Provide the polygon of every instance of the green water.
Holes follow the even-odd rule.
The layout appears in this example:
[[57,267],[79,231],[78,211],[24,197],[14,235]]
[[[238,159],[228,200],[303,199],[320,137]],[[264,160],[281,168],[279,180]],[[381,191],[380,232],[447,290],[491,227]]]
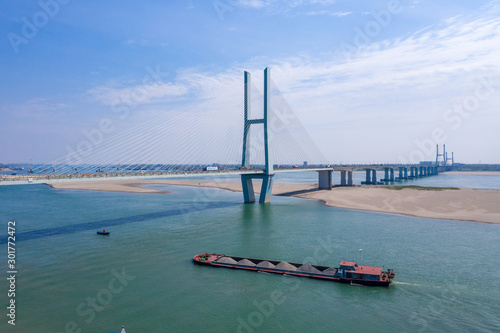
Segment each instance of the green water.
[[[124,324],[128,333],[147,332],[500,332],[500,287],[498,282],[500,271],[500,225],[428,219],[331,208],[316,201],[274,196],[270,205],[244,205],[240,194],[220,190],[161,186],[151,186],[169,190],[171,194],[143,194],[58,190],[42,185],[0,187],[1,254],[0,269],[7,276],[7,221],[15,218],[17,236],[16,327],[7,324],[6,312],[8,284],[5,278],[0,285],[0,303],[3,309],[0,321],[0,332],[118,332]],[[206,252],[280,260],[336,265],[341,260],[359,260],[359,249],[363,249],[363,263],[395,269],[395,283],[388,288],[345,285],[325,281],[194,265],[191,260],[193,255]],[[95,231],[104,228],[112,232],[110,237],[97,236]]]

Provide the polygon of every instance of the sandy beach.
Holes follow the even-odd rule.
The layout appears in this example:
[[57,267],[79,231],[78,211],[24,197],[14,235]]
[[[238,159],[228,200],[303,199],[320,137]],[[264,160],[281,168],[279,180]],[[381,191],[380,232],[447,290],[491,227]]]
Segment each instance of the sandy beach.
[[[432,191],[413,189],[392,190],[384,186],[371,186],[337,187],[329,191],[325,190],[317,190],[317,184],[275,183],[273,187],[273,195],[284,195],[324,201],[327,206],[351,209],[400,214],[419,217],[470,221],[500,224],[500,190],[472,189],[467,189]],[[188,180],[116,180],[118,181],[58,183],[50,184],[53,188],[61,189],[147,193],[168,193],[168,192],[144,187],[144,185],[158,184],[184,186],[209,187],[232,191],[241,191],[241,183],[237,181],[210,181]],[[255,182],[254,186],[257,193],[260,185]]]
[[500,175],[500,171],[448,171],[442,174],[453,175],[479,175],[492,176],[496,176]]

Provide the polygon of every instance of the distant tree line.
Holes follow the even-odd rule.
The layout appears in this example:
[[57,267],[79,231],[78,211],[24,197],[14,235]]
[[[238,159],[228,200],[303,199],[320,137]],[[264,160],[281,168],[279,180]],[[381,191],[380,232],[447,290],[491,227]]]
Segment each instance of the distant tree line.
[[452,167],[454,171],[500,171],[500,164],[456,164]]

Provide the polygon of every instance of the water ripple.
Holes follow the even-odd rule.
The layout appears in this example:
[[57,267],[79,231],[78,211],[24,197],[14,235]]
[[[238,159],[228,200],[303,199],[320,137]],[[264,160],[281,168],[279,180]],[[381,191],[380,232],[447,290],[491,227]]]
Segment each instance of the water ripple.
[[[81,231],[101,229],[103,225],[107,227],[146,221],[165,217],[178,216],[213,209],[230,207],[242,204],[239,202],[217,202],[215,203],[208,203],[202,206],[194,206],[192,205],[171,210],[137,215],[96,221],[58,227],[49,228],[16,233],[16,242],[36,239],[50,237],[58,235],[75,233]],[[8,241],[8,235],[5,235],[0,238],[0,244],[6,244]]]

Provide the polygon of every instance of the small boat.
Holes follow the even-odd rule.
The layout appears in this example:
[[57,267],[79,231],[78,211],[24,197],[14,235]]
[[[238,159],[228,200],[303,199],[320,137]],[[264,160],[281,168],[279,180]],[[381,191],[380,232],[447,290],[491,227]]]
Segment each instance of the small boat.
[[97,231],[97,234],[102,235],[110,235],[110,232],[109,231],[105,231],[103,228],[103,231]]
[[354,284],[369,286],[389,286],[395,275],[392,269],[383,270],[383,267],[379,267],[360,265],[353,261],[341,261],[339,267],[333,267],[305,264],[268,260],[229,256],[214,253],[210,254],[207,253],[194,256],[193,260],[195,264],[219,267],[224,267],[236,269],[242,269],[255,271],[306,277],[318,279],[330,280],[336,282]]
[[124,326],[122,326],[122,328],[121,332],[108,332],[111,333],[126,333],[125,328],[124,330]]

